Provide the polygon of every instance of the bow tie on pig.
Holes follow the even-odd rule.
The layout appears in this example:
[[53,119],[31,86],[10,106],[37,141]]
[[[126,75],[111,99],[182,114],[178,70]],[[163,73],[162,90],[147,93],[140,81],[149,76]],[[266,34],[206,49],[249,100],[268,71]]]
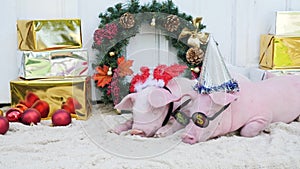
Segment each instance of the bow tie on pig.
[[[159,133],[163,133],[163,136],[172,134],[174,132],[184,127],[174,120],[175,119],[169,115],[190,97],[187,93],[197,93],[192,87],[198,82],[182,77],[177,77],[188,67],[179,64],[175,64],[170,66],[162,65],[157,66],[153,71],[152,75],[148,67],[143,67],[140,69],[141,73],[134,76],[131,81],[130,90],[131,93],[124,97],[119,104],[114,107],[120,110],[128,110],[132,111],[132,118],[124,123],[117,126],[112,130],[118,134],[124,131],[128,131],[132,134],[149,137],[154,136],[159,131]],[[168,127],[168,131],[160,131],[160,130],[166,123]]]

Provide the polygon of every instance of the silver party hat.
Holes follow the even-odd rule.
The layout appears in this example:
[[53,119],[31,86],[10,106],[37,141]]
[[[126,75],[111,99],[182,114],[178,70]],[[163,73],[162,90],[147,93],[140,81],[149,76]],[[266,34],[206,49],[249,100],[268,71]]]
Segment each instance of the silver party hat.
[[206,94],[214,92],[221,92],[219,91],[228,92],[232,92],[237,91],[239,90],[238,83],[234,80],[232,78],[226,66],[219,50],[216,42],[210,33],[205,56],[201,72],[199,77],[198,82],[195,88],[198,92],[202,94]]

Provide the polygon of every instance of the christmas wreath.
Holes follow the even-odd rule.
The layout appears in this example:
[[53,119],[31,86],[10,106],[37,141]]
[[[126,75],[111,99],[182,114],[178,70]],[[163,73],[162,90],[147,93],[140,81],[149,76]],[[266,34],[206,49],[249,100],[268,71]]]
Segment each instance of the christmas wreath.
[[[93,36],[93,49],[97,50],[97,63],[93,64],[93,68],[95,69],[95,73],[93,76],[97,86],[103,92],[102,101],[106,103],[113,101],[115,104],[119,102],[121,98],[129,92],[129,85],[126,81],[126,76],[130,75],[134,72],[130,68],[133,62],[132,60],[126,60],[123,54],[126,47],[129,43],[129,39],[139,33],[140,26],[144,23],[161,30],[172,45],[177,51],[177,57],[189,67],[194,77],[198,76],[201,69],[202,61],[204,56],[206,45],[205,45],[208,40],[208,35],[199,31],[206,27],[200,23],[202,18],[197,18],[193,19],[192,16],[179,12],[179,10],[171,0],[161,3],[154,0],[150,4],[140,5],[139,0],[131,0],[128,4],[118,3],[114,7],[110,7],[103,13],[99,13],[100,23]],[[124,94],[120,91],[126,91]]]

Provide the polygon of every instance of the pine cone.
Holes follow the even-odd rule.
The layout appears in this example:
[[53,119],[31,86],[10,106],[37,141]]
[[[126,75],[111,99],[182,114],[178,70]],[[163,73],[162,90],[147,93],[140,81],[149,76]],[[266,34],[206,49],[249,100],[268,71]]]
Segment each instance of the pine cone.
[[180,24],[179,19],[177,15],[170,15],[166,17],[168,18],[167,19],[165,25],[164,25],[166,29],[170,32],[178,31],[177,30]]
[[119,22],[123,28],[127,29],[132,28],[135,24],[135,22],[133,14],[127,12],[123,14],[120,18]]
[[203,61],[204,57],[204,53],[202,49],[195,47],[191,48],[186,52],[186,57],[187,61],[193,65],[198,65]]

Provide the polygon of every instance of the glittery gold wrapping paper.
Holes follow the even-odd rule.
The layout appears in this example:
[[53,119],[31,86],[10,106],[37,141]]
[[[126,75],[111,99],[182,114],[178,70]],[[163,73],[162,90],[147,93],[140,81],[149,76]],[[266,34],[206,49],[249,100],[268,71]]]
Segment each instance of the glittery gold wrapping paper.
[[17,20],[18,45],[18,50],[29,51],[27,50],[35,51],[39,51],[55,49],[70,48],[82,48],[81,25],[81,19],[60,19],[52,20]]
[[46,101],[49,105],[50,109],[48,117],[44,119],[50,119],[53,114],[56,110],[61,109],[63,104],[65,104],[68,98],[76,99],[79,103],[81,108],[75,109],[76,114],[71,114],[73,118],[80,120],[86,120],[89,116],[91,112],[91,78],[89,77],[80,77],[76,78],[72,78],[52,79],[27,80],[18,79],[10,81],[11,103],[12,108],[22,100],[25,100],[26,95],[30,92],[32,92],[38,96],[40,100]]
[[81,49],[65,49],[63,50],[52,50],[39,52],[27,51],[22,51],[22,58],[19,76],[26,79],[46,78],[59,77],[65,77],[88,76],[88,55],[87,50]]
[[261,35],[260,44],[260,59],[259,64],[261,68],[268,69],[291,69],[300,68],[300,37],[289,37],[285,36],[269,35]]

